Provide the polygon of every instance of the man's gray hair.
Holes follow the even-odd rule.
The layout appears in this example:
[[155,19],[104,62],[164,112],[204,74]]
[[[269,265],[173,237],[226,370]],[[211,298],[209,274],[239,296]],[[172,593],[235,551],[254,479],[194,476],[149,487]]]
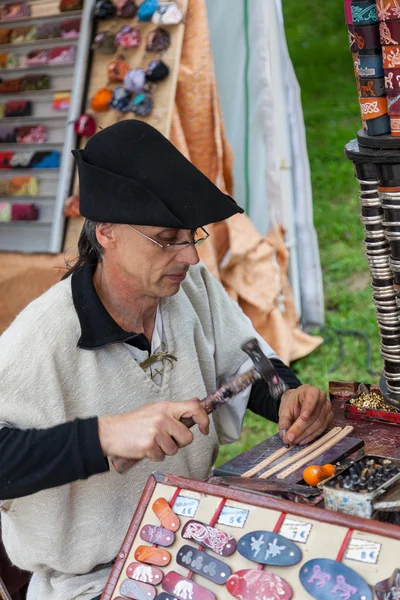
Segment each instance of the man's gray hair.
[[68,270],[66,274],[63,278],[67,277],[76,271],[87,265],[90,265],[94,267],[103,260],[104,249],[98,241],[97,239],[96,232],[97,227],[100,223],[86,219],[83,226],[78,243],[78,257],[76,261],[72,266],[68,264]]

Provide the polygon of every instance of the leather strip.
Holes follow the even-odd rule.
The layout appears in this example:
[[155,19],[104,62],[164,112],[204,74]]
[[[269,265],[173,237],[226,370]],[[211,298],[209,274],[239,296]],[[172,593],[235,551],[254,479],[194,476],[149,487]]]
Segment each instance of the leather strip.
[[391,46],[382,46],[382,53],[383,63],[384,69],[392,69],[400,67],[400,47],[396,46],[395,47]]
[[359,63],[358,72],[360,77],[365,77],[380,78],[384,76],[384,73],[382,61],[382,55],[363,55],[359,54]]
[[351,5],[352,23],[355,25],[365,25],[376,24],[378,21],[378,17],[376,5],[375,1],[371,0],[352,0]]
[[349,44],[350,50],[352,53],[357,52],[357,45],[355,40],[354,31],[354,26],[352,25],[348,25],[348,34]]
[[377,12],[379,21],[387,21],[400,19],[400,7],[398,2],[393,2],[393,0],[377,0],[376,4],[377,8]]
[[381,45],[380,42],[380,38],[379,27],[377,23],[372,25],[366,25],[362,26],[358,25],[353,25],[354,29],[354,35],[356,44],[359,51],[362,51],[375,49],[379,49]]
[[400,92],[400,68],[397,69],[385,70],[385,74],[384,78],[385,84],[385,88],[388,93],[393,93]]
[[370,98],[361,98],[359,99],[363,120],[367,121],[371,119],[374,119],[385,114],[387,114],[388,110],[387,101],[386,97],[381,97],[372,99]]
[[379,25],[379,29],[381,45],[384,46],[399,45],[400,41],[400,21],[390,21],[388,22],[381,22]]
[[385,95],[385,78],[359,78],[360,91],[360,95],[362,98],[375,97],[381,97]]
[[388,134],[391,130],[390,125],[390,121],[389,116],[386,114],[376,118],[366,121],[366,130],[368,135],[374,136]]
[[388,112],[389,116],[399,116],[400,114],[400,93],[393,96],[388,96],[387,98]]
[[400,137],[400,115],[398,116],[392,116],[390,117],[390,121],[391,135],[395,137]]

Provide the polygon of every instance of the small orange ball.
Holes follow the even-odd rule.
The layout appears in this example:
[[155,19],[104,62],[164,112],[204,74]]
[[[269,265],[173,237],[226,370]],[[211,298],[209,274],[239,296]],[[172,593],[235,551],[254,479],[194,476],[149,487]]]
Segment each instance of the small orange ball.
[[336,474],[336,468],[334,465],[330,464],[326,464],[322,466],[322,470],[325,477],[327,478],[332,476]]
[[322,481],[330,477],[336,473],[336,469],[332,464],[328,464],[321,466],[315,465],[307,466],[303,472],[303,478],[305,482],[309,485],[314,487],[318,485]]

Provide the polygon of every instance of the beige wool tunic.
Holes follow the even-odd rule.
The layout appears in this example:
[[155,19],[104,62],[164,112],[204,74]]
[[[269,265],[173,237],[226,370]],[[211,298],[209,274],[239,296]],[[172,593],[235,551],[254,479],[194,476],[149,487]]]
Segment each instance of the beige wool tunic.
[[[0,419],[21,428],[47,428],[73,419],[127,412],[151,402],[184,400],[207,395],[242,366],[246,358],[239,346],[256,335],[251,322],[202,264],[191,268],[177,295],[161,300],[160,307],[168,352],[177,357],[173,368],[166,366],[161,386],[156,385],[133,359],[125,344],[117,343],[98,350],[84,350],[77,347],[80,331],[80,324],[73,304],[70,278],[58,283],[26,308],[0,338]],[[120,476],[114,470],[63,486],[39,492],[23,498],[5,502],[1,512],[3,540],[12,562],[23,569],[34,572],[27,600],[91,600],[102,591],[110,571],[109,564],[117,554],[148,477],[154,469],[198,479],[207,479],[218,449],[218,435],[224,436],[225,424],[239,420],[236,413],[225,408],[211,420],[210,433],[204,437],[195,426],[193,443],[159,465],[145,459]],[[263,341],[263,347],[271,357],[276,355]]]

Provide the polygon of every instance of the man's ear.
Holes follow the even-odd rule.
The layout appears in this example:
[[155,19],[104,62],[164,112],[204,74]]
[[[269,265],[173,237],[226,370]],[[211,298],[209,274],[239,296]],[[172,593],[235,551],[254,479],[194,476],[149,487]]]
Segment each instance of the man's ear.
[[113,223],[99,223],[96,227],[96,234],[97,240],[102,247],[106,249],[114,248],[116,244],[116,233],[117,225]]

